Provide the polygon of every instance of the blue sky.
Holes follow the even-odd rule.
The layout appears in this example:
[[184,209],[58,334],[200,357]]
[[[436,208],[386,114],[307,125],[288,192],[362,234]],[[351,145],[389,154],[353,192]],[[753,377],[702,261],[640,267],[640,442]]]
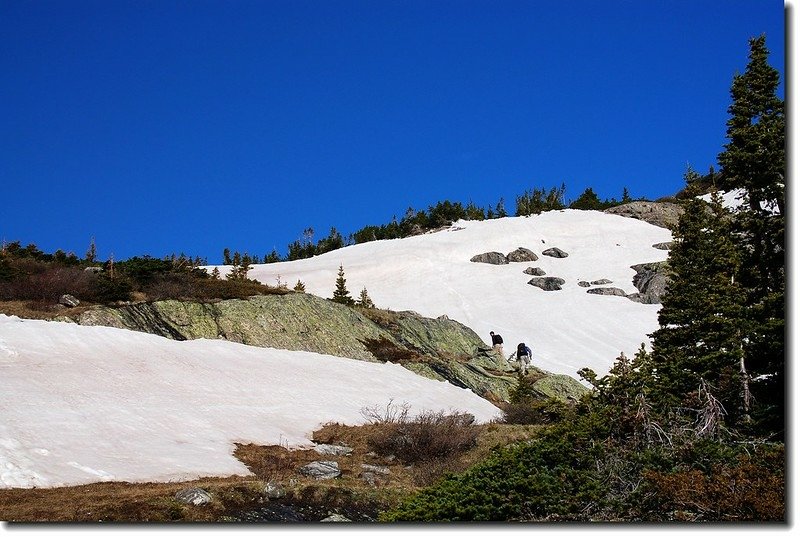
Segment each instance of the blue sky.
[[747,64],[748,38],[766,32],[771,64],[784,73],[784,3],[770,0],[526,1],[430,0],[160,1],[1,1],[0,6],[0,185],[0,240],[33,242],[48,252],[60,248],[82,256],[94,236],[100,258],[183,253],[220,263],[223,247],[263,256],[275,248],[281,253],[310,226],[321,239],[333,225],[346,236],[366,225],[387,223],[410,207],[421,210],[444,199],[493,207],[502,196],[512,213],[516,196],[534,187],[566,185],[568,202],[590,186],[602,197],[619,197],[626,186],[634,197],[658,198],[678,191],[687,162],[702,173],[715,163],[724,142],[731,78]]

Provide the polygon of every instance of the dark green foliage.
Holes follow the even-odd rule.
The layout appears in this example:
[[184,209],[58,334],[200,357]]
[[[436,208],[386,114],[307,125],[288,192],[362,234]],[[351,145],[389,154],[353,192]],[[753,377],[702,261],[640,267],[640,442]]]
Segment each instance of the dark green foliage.
[[372,300],[369,296],[366,288],[363,288],[356,303],[357,306],[365,308],[374,308],[375,306]]
[[541,188],[535,188],[517,197],[516,202],[516,216],[525,216],[539,214],[546,211],[555,210],[559,210],[565,208],[564,201],[564,194],[566,190],[566,186],[562,183],[561,187],[557,188],[551,188],[548,192]]
[[740,263],[740,254],[734,243],[729,215],[717,198],[710,204],[694,197],[686,203],[674,234],[675,242],[669,256],[669,266],[672,278],[659,312],[659,329],[653,333],[653,364],[657,380],[653,386],[662,397],[671,399],[670,403],[674,404],[696,389],[702,379],[710,384],[733,420],[742,415],[738,408],[743,407],[742,392],[737,378],[743,351],[741,342],[746,330],[744,322],[745,292],[737,279]]
[[574,201],[568,207],[572,209],[591,210],[600,210],[604,208],[603,203],[590,186]]
[[737,245],[744,256],[742,267],[737,276],[747,293],[747,318],[750,329],[743,340],[748,372],[762,380],[753,386],[756,400],[764,406],[753,413],[766,429],[778,432],[783,430],[785,415],[785,193],[785,122],[784,103],[777,95],[779,72],[767,64],[768,52],[763,35],[750,40],[749,62],[744,73],[735,75],[731,89],[732,103],[730,107],[725,151],[719,155],[722,188],[744,190],[744,203],[735,214],[734,228]]
[[332,301],[345,305],[351,306],[355,304],[355,302],[350,295],[346,287],[346,280],[343,267],[340,265],[335,285],[335,289],[333,294]]

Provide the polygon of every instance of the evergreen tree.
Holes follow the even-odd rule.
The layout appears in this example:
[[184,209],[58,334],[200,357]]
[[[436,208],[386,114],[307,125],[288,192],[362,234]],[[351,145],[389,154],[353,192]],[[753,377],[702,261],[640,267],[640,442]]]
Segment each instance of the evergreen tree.
[[743,203],[735,214],[735,229],[739,247],[745,257],[738,278],[747,290],[748,314],[751,330],[744,338],[747,367],[761,380],[753,386],[756,399],[761,405],[759,411],[768,429],[782,432],[785,412],[785,141],[784,103],[777,95],[780,78],[778,71],[767,64],[768,52],[763,35],[750,40],[749,60],[744,74],[735,74],[731,89],[732,103],[728,110],[730,115],[727,125],[727,142],[724,152],[719,155],[721,186],[725,189],[743,189]]
[[214,268],[211,273],[211,278],[215,280],[219,280],[220,278],[220,272],[218,268],[219,267],[214,267]]
[[[736,278],[741,260],[732,235],[730,215],[721,203],[721,198],[716,194],[710,204],[698,198],[692,198],[685,205],[674,234],[675,241],[668,258],[671,280],[664,297],[659,315],[659,329],[653,333],[653,360],[655,388],[659,401],[671,407],[678,406],[684,397],[696,390],[702,380],[710,384],[733,420],[746,415],[749,408],[749,396],[743,388],[740,375],[743,357],[742,338],[746,331],[744,318],[745,292]],[[697,175],[690,171],[687,175],[687,182]]]
[[375,307],[373,302],[369,296],[365,286],[360,293],[359,298],[356,302],[356,305],[366,308],[373,308]]
[[573,209],[588,210],[598,210],[602,209],[603,204],[591,187],[588,187],[578,198],[569,205],[569,208]]
[[342,265],[340,265],[334,291],[332,300],[338,303],[351,306],[355,303],[350,294],[346,287],[346,282],[344,270]]
[[630,195],[629,191],[627,187],[623,187],[623,189],[622,198],[620,203],[623,204],[631,203],[633,200]]
[[298,280],[293,289],[298,292],[300,292],[304,293],[305,291],[305,286],[303,282],[299,279]]
[[90,245],[87,251],[85,256],[85,260],[89,263],[94,263],[97,257],[96,246],[94,236],[91,239]]
[[231,257],[231,253],[229,248],[225,248],[223,251],[223,264],[225,265],[229,265],[233,264],[232,258]]

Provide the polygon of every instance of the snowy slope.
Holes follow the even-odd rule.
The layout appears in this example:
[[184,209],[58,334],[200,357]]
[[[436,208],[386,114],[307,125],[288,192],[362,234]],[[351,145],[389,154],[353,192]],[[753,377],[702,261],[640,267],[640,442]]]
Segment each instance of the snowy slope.
[[[667,252],[651,245],[672,240],[668,230],[637,220],[595,211],[562,210],[529,217],[512,217],[487,221],[459,221],[448,230],[403,239],[378,241],[351,246],[309,259],[254,266],[248,276],[274,286],[279,279],[292,287],[299,278],[306,284],[306,291],[324,297],[331,297],[340,263],[344,266],[348,289],[355,298],[364,286],[377,307],[398,310],[412,310],[429,317],[445,315],[474,329],[488,344],[490,330],[502,334],[508,354],[523,340],[534,350],[534,363],[543,369],[573,376],[583,367],[590,367],[604,375],[622,350],[631,357],[657,326],[657,313],[660,306],[637,304],[624,297],[592,295],[577,285],[580,280],[592,281],[605,278],[614,281],[609,286],[621,288],[627,293],[638,292],[631,282],[635,272],[630,265],[666,260]],[[498,266],[469,262],[474,255],[489,251],[507,253],[524,246],[539,255],[539,261]],[[527,266],[538,266],[551,275],[567,280],[562,290],[548,292],[526,284],[532,277],[522,272]],[[543,250],[556,246],[570,254],[567,258],[557,259],[540,255]],[[219,267],[223,275],[230,267]]]
[[201,476],[248,475],[248,469],[232,456],[235,442],[310,446],[310,434],[321,424],[332,421],[348,424],[363,424],[362,408],[407,402],[413,414],[425,409],[468,411],[480,421],[492,420],[499,410],[470,391],[415,375],[398,365],[372,363],[312,353],[258,348],[217,340],[174,341],[156,336],[111,328],[28,320],[0,315],[0,487],[48,487],[110,480],[131,481],[183,480]]

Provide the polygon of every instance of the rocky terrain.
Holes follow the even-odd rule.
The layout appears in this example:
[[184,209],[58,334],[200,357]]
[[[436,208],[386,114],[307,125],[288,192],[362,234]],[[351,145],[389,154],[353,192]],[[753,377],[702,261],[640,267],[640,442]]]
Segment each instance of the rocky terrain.
[[[374,362],[395,362],[420,375],[466,388],[491,401],[508,401],[509,391],[517,382],[516,371],[504,358],[497,355],[473,330],[444,316],[435,319],[423,317],[411,311],[399,312],[368,308],[350,308],[310,294],[290,292],[284,295],[253,296],[245,300],[223,300],[207,303],[172,300],[126,304],[118,307],[96,306],[72,317],[62,316],[56,320],[91,326],[109,326],[154,334],[176,340],[205,339],[223,339],[254,346],[308,351]],[[536,374],[543,377],[533,385],[542,395],[565,399],[578,397],[585,389],[578,381],[565,375],[551,375],[536,369]]]

